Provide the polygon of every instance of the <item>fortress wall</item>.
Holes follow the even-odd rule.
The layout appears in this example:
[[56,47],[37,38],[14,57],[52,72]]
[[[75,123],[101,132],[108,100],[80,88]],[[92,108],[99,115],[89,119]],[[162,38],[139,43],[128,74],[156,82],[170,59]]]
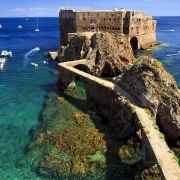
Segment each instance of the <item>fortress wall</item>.
[[146,48],[147,47],[154,44],[156,41],[156,33],[154,32],[148,34],[144,34],[139,37],[139,41],[140,47]]
[[78,12],[74,12],[73,10],[61,10],[60,15],[60,29],[61,45],[66,45],[68,41],[68,33],[87,32],[91,32],[100,31],[112,33],[116,34],[123,33],[130,37],[130,38],[135,37],[139,39],[138,43],[138,47],[139,49],[142,44],[142,46],[154,44],[155,41],[156,43],[156,21],[152,20],[152,16],[148,16],[143,13],[144,12],[138,11],[92,11],[86,12],[82,11]]
[[60,19],[59,17],[60,25],[60,40],[61,44],[60,42],[61,45],[65,45],[67,44],[68,34],[69,33],[73,33],[77,31],[76,24],[76,12],[74,12],[71,10],[67,10],[65,11],[61,11],[60,14]]
[[121,12],[115,12],[111,11],[113,12],[77,12],[77,31],[79,32],[96,31],[104,31],[112,33],[119,33],[123,31],[122,26],[122,21],[123,21]]
[[131,37],[136,36],[147,34],[154,33],[156,30],[156,21],[152,20],[152,16],[147,16],[145,15],[141,12],[132,12],[134,11],[130,12],[131,13],[131,17],[130,30],[129,34]]

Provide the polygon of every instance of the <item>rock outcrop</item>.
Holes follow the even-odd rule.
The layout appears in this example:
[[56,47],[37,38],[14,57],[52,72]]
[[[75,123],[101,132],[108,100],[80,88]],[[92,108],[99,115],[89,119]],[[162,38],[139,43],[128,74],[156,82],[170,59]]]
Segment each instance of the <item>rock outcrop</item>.
[[92,42],[92,46],[87,56],[87,58],[89,61],[89,65],[88,65],[93,75],[97,76],[106,77],[113,77],[118,75],[122,73],[123,69],[129,64],[135,62],[135,58],[130,44],[127,40],[125,35],[121,34],[118,35],[106,33],[97,33],[92,36],[91,40]]
[[67,46],[61,46],[58,52],[58,57],[60,62],[64,62],[68,61],[79,60],[85,58],[89,50],[91,43],[91,39],[90,41],[89,37],[83,35],[77,34],[71,39]]
[[62,61],[68,61],[77,60],[85,58],[88,59],[88,66],[92,74],[96,76],[107,77],[112,77],[117,76],[122,73],[123,69],[129,64],[135,62],[135,58],[130,44],[127,39],[125,35],[121,34],[117,35],[113,34],[99,32],[92,35],[91,39],[84,34],[85,35],[76,35],[74,36],[66,47],[61,47],[60,51],[59,52],[59,60]]
[[167,138],[174,141],[178,141],[180,138],[180,91],[177,86],[176,82],[173,78],[164,68],[161,63],[154,59],[150,57],[142,57],[138,59],[138,60],[119,80],[118,84],[138,99],[142,106],[149,108],[152,113],[152,115],[156,118],[156,122],[160,127],[165,134]]

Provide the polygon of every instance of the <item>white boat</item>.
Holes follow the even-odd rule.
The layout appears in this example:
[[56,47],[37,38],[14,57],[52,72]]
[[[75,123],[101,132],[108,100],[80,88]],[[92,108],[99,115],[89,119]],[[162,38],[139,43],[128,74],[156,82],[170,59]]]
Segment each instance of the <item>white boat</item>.
[[34,63],[32,63],[30,64],[36,68],[38,67],[38,64]]
[[1,57],[0,59],[0,63],[4,64],[6,60],[6,58]]
[[37,47],[33,49],[36,51],[39,51],[40,49],[41,48]]
[[0,69],[2,70],[6,61],[6,58],[2,57],[0,57]]
[[43,61],[44,64],[48,64],[48,62],[47,61]]
[[0,25],[0,30],[2,27],[2,25]]
[[5,57],[9,57],[7,56],[12,57],[12,52],[10,50],[9,52],[6,50],[4,50],[1,52],[1,56]]
[[37,26],[35,30],[35,32],[39,32],[40,31],[38,25],[38,17],[37,19]]
[[4,65],[5,64],[0,63],[0,69],[2,70]]
[[22,29],[22,26],[20,25],[16,28],[21,29]]

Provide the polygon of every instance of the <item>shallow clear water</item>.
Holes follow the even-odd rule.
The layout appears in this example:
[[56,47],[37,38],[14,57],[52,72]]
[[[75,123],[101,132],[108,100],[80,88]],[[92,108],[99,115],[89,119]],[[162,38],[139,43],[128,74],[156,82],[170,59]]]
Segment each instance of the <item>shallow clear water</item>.
[[[56,78],[50,71],[56,66],[50,62],[49,65],[44,65],[43,60],[47,59],[44,53],[51,49],[58,49],[59,43],[58,18],[39,18],[40,33],[34,32],[36,22],[36,18],[31,18],[27,21],[23,18],[16,18],[10,19],[4,18],[6,19],[0,19],[0,23],[3,27],[0,31],[0,50],[5,49],[13,51],[13,57],[7,60],[2,71],[0,73],[0,160],[0,179],[37,179],[36,175],[30,173],[29,168],[16,168],[16,162],[23,156],[23,152],[26,146],[29,142],[30,136],[28,133],[30,129],[38,123],[38,117],[47,92],[54,91]],[[29,50],[39,46],[41,51],[33,52],[27,57],[25,56]],[[39,67],[36,69],[31,66],[32,62],[38,63]],[[16,28],[20,23],[23,27],[23,31]]]
[[[10,180],[15,179],[38,179],[37,175],[30,171],[29,167],[20,167],[16,165],[23,155],[26,146],[29,142],[30,138],[29,130],[36,125],[37,125],[44,100],[47,93],[56,90],[56,77],[51,72],[55,67],[57,65],[50,63],[46,66],[41,62],[46,59],[44,53],[51,49],[52,50],[59,48],[59,25],[58,18],[39,18],[40,33],[33,32],[36,26],[36,18],[29,18],[28,22],[25,18],[5,18],[0,20],[0,24],[4,27],[0,31],[0,50],[6,49],[13,51],[13,58],[7,60],[3,70],[0,73],[0,160],[0,179],[6,179]],[[155,57],[159,59],[170,73],[172,73],[176,80],[180,83],[180,55],[168,56],[166,55],[174,54],[180,51],[180,17],[154,17],[158,20],[157,33],[157,37],[158,41],[166,43],[166,45],[162,45],[155,49],[153,53]],[[36,47],[40,47],[40,51],[31,53],[26,59],[25,54]],[[36,69],[31,66],[32,61],[39,64],[39,68]],[[18,31],[17,27],[18,25],[22,25],[23,29]],[[173,29],[176,31],[163,31],[166,30],[170,30]]]

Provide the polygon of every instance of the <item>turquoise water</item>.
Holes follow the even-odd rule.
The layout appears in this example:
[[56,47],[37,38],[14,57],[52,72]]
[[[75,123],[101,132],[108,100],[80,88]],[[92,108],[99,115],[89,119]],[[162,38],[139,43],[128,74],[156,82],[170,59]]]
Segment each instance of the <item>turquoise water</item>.
[[[50,49],[56,49],[59,45],[58,18],[39,18],[40,32],[35,34],[34,30],[36,19],[31,18],[28,22],[21,18],[16,19],[0,19],[0,24],[2,24],[3,28],[0,32],[0,50],[5,49],[13,51],[13,58],[8,59],[3,69],[0,73],[0,150],[0,179],[39,179],[28,167],[17,167],[16,165],[23,156],[26,145],[29,143],[30,137],[29,130],[38,123],[40,114],[45,97],[47,93],[56,90],[56,78],[51,71],[57,66],[50,61],[48,65],[44,65],[42,61],[46,59],[45,53]],[[27,57],[26,55],[29,51],[37,46],[40,47],[40,51],[33,52]],[[18,31],[15,27],[20,23],[23,27],[23,31]],[[39,67],[36,69],[31,66],[32,62],[38,63]],[[52,23],[50,28],[48,23]]]
[[[30,18],[27,22],[25,18],[5,18],[0,20],[0,24],[4,27],[0,31],[0,50],[6,49],[13,51],[13,58],[9,59],[6,63],[3,70],[0,73],[0,160],[0,179],[5,179],[9,180],[18,179],[40,179],[36,174],[31,171],[29,166],[18,166],[19,161],[23,158],[24,152],[26,147],[29,143],[31,136],[29,132],[31,128],[36,126],[39,120],[39,115],[42,109],[43,103],[48,92],[56,91],[56,84],[55,84],[57,77],[52,72],[55,68],[57,66],[50,61],[48,65],[44,65],[42,61],[46,59],[45,53],[50,49],[53,50],[59,48],[59,25],[58,18],[39,18],[40,33],[35,33],[34,31],[36,24],[36,18]],[[153,50],[155,51],[150,50],[154,57],[158,58],[169,72],[173,74],[178,83],[180,83],[180,54],[176,53],[180,50],[180,17],[154,17],[158,20],[157,31],[157,37],[158,41],[166,43]],[[27,58],[26,56],[29,51],[36,47],[40,47],[40,51],[32,52]],[[31,66],[32,62],[38,63],[39,67],[36,69]],[[18,25],[22,25],[23,29],[18,31],[17,27]],[[178,55],[168,56],[167,55],[177,54]],[[168,31],[173,29],[176,31]]]

